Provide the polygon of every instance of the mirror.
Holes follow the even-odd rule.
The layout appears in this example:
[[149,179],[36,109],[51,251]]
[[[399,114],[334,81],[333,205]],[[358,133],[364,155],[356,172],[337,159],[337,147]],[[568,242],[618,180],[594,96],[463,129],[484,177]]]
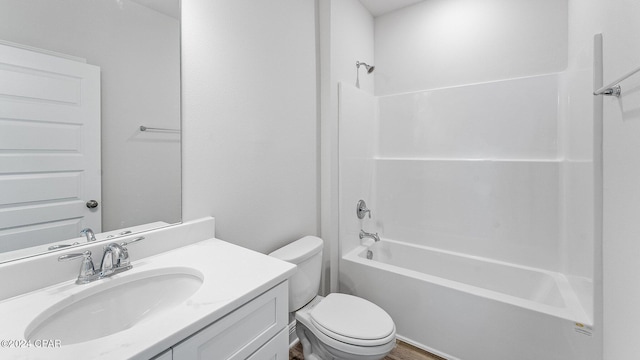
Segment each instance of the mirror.
[[181,221],[180,104],[180,0],[0,0],[0,262],[33,255],[88,241],[80,232],[83,228],[92,227],[98,240],[120,235],[124,232],[137,232]]

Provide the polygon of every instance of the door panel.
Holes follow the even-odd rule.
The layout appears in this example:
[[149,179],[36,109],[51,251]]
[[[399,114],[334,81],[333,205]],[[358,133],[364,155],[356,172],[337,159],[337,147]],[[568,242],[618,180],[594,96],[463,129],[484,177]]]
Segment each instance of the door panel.
[[101,204],[100,163],[100,68],[80,62],[6,45],[0,45],[0,252],[13,250],[78,237],[81,228],[90,227],[96,232],[101,232],[101,206],[89,210],[85,205],[88,200],[96,200]]

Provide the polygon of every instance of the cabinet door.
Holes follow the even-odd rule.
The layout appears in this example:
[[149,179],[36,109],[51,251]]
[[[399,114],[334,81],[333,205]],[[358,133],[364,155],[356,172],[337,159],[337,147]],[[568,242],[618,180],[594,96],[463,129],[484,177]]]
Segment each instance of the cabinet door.
[[283,329],[277,335],[261,348],[249,357],[247,360],[289,360],[288,343],[288,329]]
[[173,348],[173,360],[213,359],[217,360],[230,359],[246,359],[274,336],[287,327],[288,305],[288,291],[287,282],[285,281],[192,336]]
[[172,360],[172,349],[169,349],[164,352],[152,358],[151,360]]

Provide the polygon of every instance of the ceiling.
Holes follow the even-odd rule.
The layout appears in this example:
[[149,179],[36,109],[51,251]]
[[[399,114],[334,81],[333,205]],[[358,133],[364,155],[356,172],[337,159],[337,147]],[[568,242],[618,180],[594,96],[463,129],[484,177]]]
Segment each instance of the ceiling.
[[[421,2],[426,0],[359,0],[370,12],[375,17]],[[175,0],[131,0],[139,4],[147,7],[174,18],[180,19],[180,11],[179,2]]]
[[[370,12],[375,17],[421,2],[426,0],[359,0]],[[179,2],[175,0],[131,0],[137,3],[157,11],[174,18],[180,19],[180,11]]]
[[404,7],[418,3],[425,0],[359,0],[371,13],[375,17],[385,14]]

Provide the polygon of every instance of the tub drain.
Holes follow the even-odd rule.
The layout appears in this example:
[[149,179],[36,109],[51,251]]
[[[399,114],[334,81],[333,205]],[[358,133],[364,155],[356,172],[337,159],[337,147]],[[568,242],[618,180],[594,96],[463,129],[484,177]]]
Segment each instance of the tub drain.
[[367,259],[372,259],[373,257],[373,252],[370,250],[368,250],[366,256]]

